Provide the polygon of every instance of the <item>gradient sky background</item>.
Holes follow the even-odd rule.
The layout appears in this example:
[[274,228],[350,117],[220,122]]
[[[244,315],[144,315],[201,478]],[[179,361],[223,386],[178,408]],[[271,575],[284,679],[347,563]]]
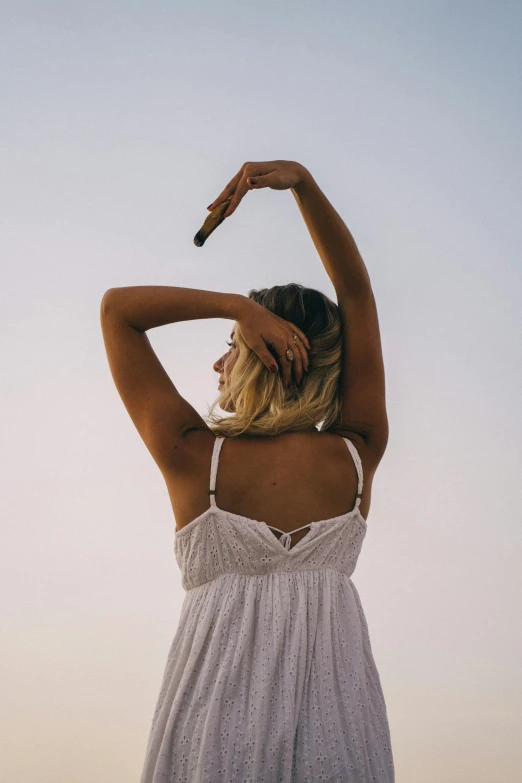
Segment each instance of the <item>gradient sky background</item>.
[[[1,2],[1,100],[2,408],[2,671],[0,780],[4,783],[128,783],[139,779],[160,682],[184,596],[173,552],[174,518],[161,474],[129,418],[111,378],[99,323],[99,302],[108,287],[131,285],[177,285],[231,292],[295,281],[335,295],[290,192],[264,191],[249,193],[234,216],[199,250],[192,242],[211,202],[246,160],[293,159],[305,164],[352,231],[367,264],[378,305],[386,372],[390,441],[374,484],[367,536],[354,577],[364,608],[387,702],[398,783],[516,783],[522,770],[522,636],[520,620],[522,533],[521,302],[522,176],[522,6],[515,2],[295,2],[254,4],[246,2],[17,2]],[[148,331],[153,346],[180,391],[204,415],[218,391],[212,362],[223,353],[232,322],[204,319]]]

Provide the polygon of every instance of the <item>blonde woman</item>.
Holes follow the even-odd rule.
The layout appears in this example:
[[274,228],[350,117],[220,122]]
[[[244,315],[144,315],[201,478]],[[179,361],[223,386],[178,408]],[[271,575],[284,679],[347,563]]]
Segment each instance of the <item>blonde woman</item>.
[[[101,324],[112,377],[131,418],[165,479],[176,521],[175,552],[186,594],[179,623],[167,660],[150,734],[140,783],[302,783],[322,781],[393,783],[394,768],[386,706],[360,597],[351,579],[366,532],[373,479],[388,442],[384,370],[376,305],[368,273],[350,232],[304,165],[282,160],[244,164],[209,209],[230,198],[229,218],[249,191],[259,188],[290,189],[336,292],[337,303],[321,292],[296,283],[250,291],[248,296],[166,286],[125,287],[108,290],[102,299]],[[205,420],[176,389],[151,347],[146,331],[168,323],[204,318],[226,318],[233,322],[229,349],[213,365],[219,377],[219,396]]]

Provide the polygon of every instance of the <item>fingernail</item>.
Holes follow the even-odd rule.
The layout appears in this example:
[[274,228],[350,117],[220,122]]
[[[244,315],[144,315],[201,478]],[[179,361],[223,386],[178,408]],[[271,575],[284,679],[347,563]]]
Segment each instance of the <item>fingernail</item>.
[[212,208],[212,204],[208,206],[207,209],[210,210]]
[[275,373],[276,372],[278,371],[278,368],[276,364],[271,364],[269,367],[270,370]]
[[254,185],[258,184],[257,183],[257,180],[254,178],[250,178],[250,183]]

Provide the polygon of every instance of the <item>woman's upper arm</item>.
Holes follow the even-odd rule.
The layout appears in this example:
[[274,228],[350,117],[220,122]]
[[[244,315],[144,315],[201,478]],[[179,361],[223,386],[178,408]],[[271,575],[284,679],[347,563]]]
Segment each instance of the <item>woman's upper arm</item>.
[[336,422],[330,429],[341,431],[354,432],[362,436],[370,449],[380,456],[384,453],[388,439],[388,423],[385,396],[385,376],[377,309],[373,292],[370,288],[367,292],[356,296],[338,295],[338,304],[343,324],[343,361],[341,377],[342,414],[340,422]]
[[207,428],[206,423],[192,405],[180,395],[155,353],[145,332],[138,331],[121,317],[116,310],[102,302],[100,317],[105,348],[113,380],[130,417],[153,458],[161,469],[180,470],[184,463],[184,436],[191,428]]

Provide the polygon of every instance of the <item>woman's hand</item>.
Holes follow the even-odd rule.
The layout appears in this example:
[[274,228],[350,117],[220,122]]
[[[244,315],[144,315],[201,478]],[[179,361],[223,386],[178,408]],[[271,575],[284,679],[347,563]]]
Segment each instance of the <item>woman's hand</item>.
[[[277,371],[277,366],[274,361],[274,357],[270,350],[271,347],[279,360],[279,365],[281,369],[285,388],[289,385],[292,368],[297,385],[301,383],[304,371],[308,371],[308,358],[307,351],[311,346],[305,334],[292,323],[278,316],[246,296],[236,320],[240,327],[242,336],[247,344],[259,357],[266,366],[273,371]],[[292,348],[294,359],[290,361],[286,355],[287,348]],[[294,345],[294,334],[296,337]]]
[[299,163],[292,161],[277,160],[268,162],[246,162],[239,171],[215,200],[207,209],[212,210],[226,199],[231,198],[231,202],[224,216],[226,218],[233,213],[244,196],[249,190],[267,187],[277,190],[283,190],[293,188],[299,184],[306,169]]

